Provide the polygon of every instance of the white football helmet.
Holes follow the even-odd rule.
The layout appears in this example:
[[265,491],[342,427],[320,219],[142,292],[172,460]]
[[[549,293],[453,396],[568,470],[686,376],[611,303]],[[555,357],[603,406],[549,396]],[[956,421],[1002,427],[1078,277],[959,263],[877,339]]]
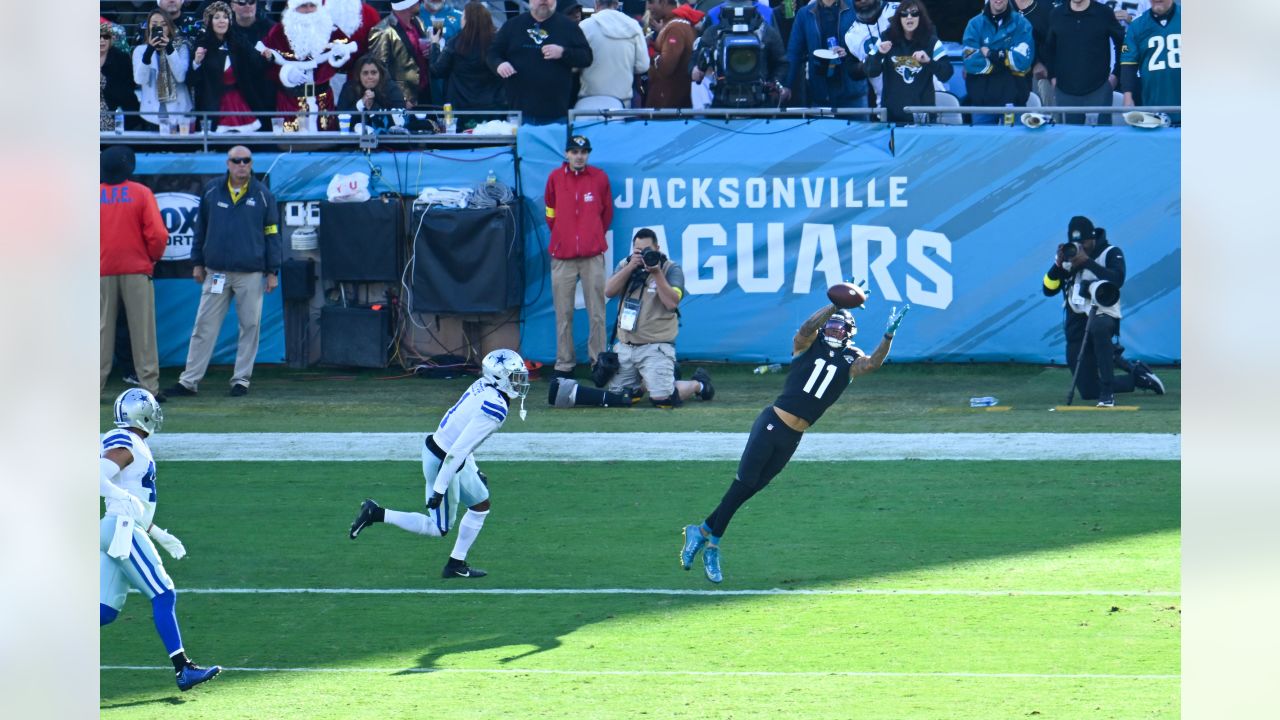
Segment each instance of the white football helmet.
[[151,435],[159,431],[163,423],[163,412],[159,403],[149,391],[141,388],[130,388],[120,394],[114,402],[114,424],[121,428],[134,428],[142,430]]
[[507,349],[499,349],[491,352],[481,361],[482,377],[496,386],[506,396],[513,399],[526,397],[530,387],[527,368],[523,359],[518,353]]

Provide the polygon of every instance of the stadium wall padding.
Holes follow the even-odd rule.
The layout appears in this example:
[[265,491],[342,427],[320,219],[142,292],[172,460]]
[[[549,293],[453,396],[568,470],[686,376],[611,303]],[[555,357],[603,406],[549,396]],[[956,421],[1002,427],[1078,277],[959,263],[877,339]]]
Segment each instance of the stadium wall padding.
[[[677,354],[692,360],[787,361],[795,327],[825,300],[826,286],[851,276],[868,279],[872,293],[867,308],[856,312],[863,346],[875,345],[891,307],[908,302],[914,307],[893,347],[895,361],[1009,361],[1063,364],[1061,300],[1042,296],[1041,282],[1072,215],[1090,216],[1127,255],[1122,341],[1131,355],[1155,363],[1180,363],[1180,130],[1051,126],[1042,129],[944,126],[895,128],[838,120],[690,120],[590,122],[574,125],[594,146],[590,161],[610,174],[615,211],[607,260],[609,269],[628,251],[635,228],[653,227],[665,252],[683,266],[687,279]],[[381,169],[370,190],[415,195],[424,187],[477,185],[490,169],[523,193],[526,280],[521,349],[526,357],[549,363],[555,356],[554,310],[550,299],[548,241],[541,198],[547,175],[563,161],[565,125],[522,127],[516,147],[422,152],[256,153],[254,160],[280,201],[321,200],[332,174]],[[175,307],[198,301],[198,292],[170,294],[168,281],[156,281],[162,365],[182,364],[191,324]],[[137,175],[221,173],[225,156],[214,155],[140,154]],[[283,360],[283,325],[279,301],[268,298],[259,361]],[[586,311],[578,311],[574,327],[579,359],[586,362]],[[235,347],[220,342],[214,363],[232,363]],[[617,304],[609,302],[609,323]]]

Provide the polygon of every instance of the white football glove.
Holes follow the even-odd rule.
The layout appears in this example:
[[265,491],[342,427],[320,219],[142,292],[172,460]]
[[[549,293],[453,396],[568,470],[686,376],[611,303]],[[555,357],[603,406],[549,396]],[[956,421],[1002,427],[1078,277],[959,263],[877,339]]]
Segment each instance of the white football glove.
[[186,556],[186,551],[182,542],[176,537],[160,527],[153,525],[148,532],[151,538],[167,552],[173,559],[179,560]]
[[126,492],[123,497],[109,497],[105,499],[106,513],[130,518],[136,522],[141,520],[146,512],[145,504],[135,496]]

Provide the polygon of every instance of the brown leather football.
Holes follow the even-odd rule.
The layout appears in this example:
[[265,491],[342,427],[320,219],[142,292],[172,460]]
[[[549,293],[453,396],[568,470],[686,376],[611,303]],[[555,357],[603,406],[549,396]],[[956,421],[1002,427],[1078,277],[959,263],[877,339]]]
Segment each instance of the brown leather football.
[[855,308],[861,306],[866,300],[866,293],[860,288],[852,283],[842,282],[831,286],[827,292],[828,299],[839,308]]

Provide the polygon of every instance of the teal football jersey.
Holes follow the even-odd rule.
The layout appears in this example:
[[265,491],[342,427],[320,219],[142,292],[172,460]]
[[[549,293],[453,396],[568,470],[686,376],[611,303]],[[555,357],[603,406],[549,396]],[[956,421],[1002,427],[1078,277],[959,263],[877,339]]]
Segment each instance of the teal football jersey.
[[1140,87],[1141,97],[1134,100],[1141,105],[1181,105],[1181,22],[1180,7],[1175,3],[1168,16],[1159,20],[1149,11],[1136,18],[1127,29],[1121,57],[1121,65],[1137,65],[1141,82]]

